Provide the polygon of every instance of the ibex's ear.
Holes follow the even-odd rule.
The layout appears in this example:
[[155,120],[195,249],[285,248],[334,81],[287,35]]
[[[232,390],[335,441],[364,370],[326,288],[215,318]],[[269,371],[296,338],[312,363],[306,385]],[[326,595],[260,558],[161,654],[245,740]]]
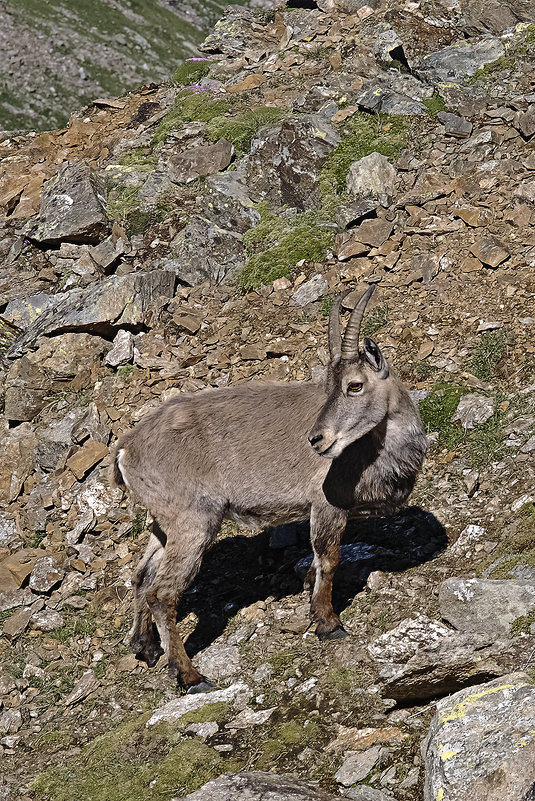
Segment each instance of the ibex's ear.
[[375,372],[380,373],[380,378],[387,378],[389,374],[389,370],[388,365],[381,352],[377,344],[371,338],[364,338],[364,354],[368,363]]

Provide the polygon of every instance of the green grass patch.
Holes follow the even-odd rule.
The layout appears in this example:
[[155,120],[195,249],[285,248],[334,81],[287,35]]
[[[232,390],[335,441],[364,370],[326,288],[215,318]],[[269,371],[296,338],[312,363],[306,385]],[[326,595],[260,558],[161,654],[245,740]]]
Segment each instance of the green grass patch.
[[502,358],[506,355],[507,349],[507,333],[503,331],[488,331],[483,334],[479,343],[474,353],[467,366],[470,372],[482,381],[489,381],[496,377],[497,367]]
[[207,122],[216,117],[221,116],[230,110],[232,106],[231,100],[215,100],[212,94],[205,92],[196,95],[183,90],[177,97],[173,105],[157,126],[152,142],[153,146],[164,140],[172,131],[177,130],[185,123],[194,121]]
[[435,116],[439,113],[447,110],[446,103],[444,99],[439,92],[435,91],[432,96],[433,97],[423,100],[423,105],[426,107],[427,111],[426,113],[430,116]]
[[40,530],[38,531],[34,531],[33,534],[28,543],[28,547],[33,548],[38,548],[47,535],[45,530]]
[[131,168],[136,171],[141,172],[151,172],[157,169],[158,161],[157,157],[152,154],[150,148],[146,147],[138,147],[131,151],[126,152],[121,155],[118,161],[119,165]]
[[45,801],[71,801],[74,797],[91,801],[168,801],[174,797],[189,794],[211,779],[234,766],[223,758],[218,752],[196,739],[187,739],[173,746],[157,731],[144,728],[150,712],[122,723],[114,729],[85,746],[79,756],[54,764],[32,782],[30,788],[35,798]]
[[328,209],[336,205],[336,200],[346,192],[346,178],[352,163],[374,152],[379,152],[391,160],[398,158],[410,141],[411,121],[406,115],[388,115],[382,114],[374,115],[363,112],[357,112],[344,122],[339,130],[343,140],[329,155],[320,174],[320,183],[324,207]]
[[527,615],[521,616],[514,620],[511,626],[511,634],[514,636],[518,636],[523,633],[528,634],[530,633],[531,625],[535,623],[535,610],[531,610]]
[[426,398],[420,401],[419,408],[423,424],[427,433],[438,432],[437,444],[450,450],[455,450],[464,438],[464,431],[460,425],[451,422],[451,418],[456,410],[461,397],[469,392],[468,389],[445,382],[438,382]]
[[50,632],[49,636],[62,643],[69,643],[72,639],[81,637],[92,636],[95,632],[97,628],[97,618],[93,610],[88,605],[82,609],[74,610],[70,610],[64,609],[62,613],[66,623],[61,627]]
[[240,156],[249,152],[251,140],[260,127],[278,121],[287,113],[282,109],[267,107],[262,107],[243,112],[231,117],[217,116],[208,121],[206,131],[211,141],[216,141],[221,138],[225,138],[233,144],[237,155]]
[[535,568],[535,505],[532,501],[521,506],[518,519],[506,530],[506,536],[489,557],[485,566],[487,568],[495,564],[488,577],[492,579],[509,579],[514,577],[512,570],[518,565],[526,565]]
[[389,308],[387,304],[380,304],[372,309],[367,315],[362,324],[362,332],[364,336],[372,337],[382,328],[388,323],[389,315]]
[[411,367],[411,371],[414,376],[417,380],[424,380],[432,375],[439,369],[426,360],[420,360],[413,363]]
[[464,84],[469,86],[478,83],[485,85],[493,83],[496,75],[502,72],[514,70],[518,59],[530,55],[535,43],[535,24],[530,24],[522,27],[519,33],[512,38],[506,45],[506,51],[504,55],[477,70],[473,75],[465,77]]
[[259,207],[262,219],[258,225],[246,232],[244,238],[248,260],[238,277],[238,284],[241,290],[246,291],[264,284],[268,284],[281,277],[289,277],[300,260],[315,261],[322,261],[332,243],[334,235],[333,231],[317,226],[315,212],[306,212],[285,218],[271,214],[267,208],[267,204],[263,203]]
[[198,84],[203,78],[207,76],[214,61],[186,61],[178,67],[173,74],[172,79],[173,83],[184,86],[194,84]]

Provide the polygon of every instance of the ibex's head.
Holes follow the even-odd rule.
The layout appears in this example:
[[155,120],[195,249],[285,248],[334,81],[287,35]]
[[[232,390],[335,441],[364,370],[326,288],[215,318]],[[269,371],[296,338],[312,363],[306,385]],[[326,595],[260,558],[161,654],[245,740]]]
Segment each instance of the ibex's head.
[[339,296],[333,305],[329,323],[329,344],[331,356],[327,382],[328,399],[309,434],[309,440],[313,448],[321,455],[334,460],[347,446],[370,431],[382,421],[388,410],[389,382],[389,367],[376,343],[365,337],[363,351],[359,350],[359,337],[361,324],[366,306],[375,286],[371,286],[361,297],[352,312],[342,340],[340,329],[340,306],[344,295]]

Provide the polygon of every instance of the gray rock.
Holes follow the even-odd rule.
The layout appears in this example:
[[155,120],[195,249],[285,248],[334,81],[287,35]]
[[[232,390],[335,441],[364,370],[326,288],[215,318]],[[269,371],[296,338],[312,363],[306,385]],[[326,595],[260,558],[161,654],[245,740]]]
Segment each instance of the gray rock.
[[71,290],[57,303],[45,310],[12,345],[7,354],[8,358],[14,358],[19,356],[34,343],[39,336],[51,336],[67,331],[102,333],[108,334],[118,330],[125,325],[138,325],[142,323],[149,308],[153,308],[168,298],[172,297],[174,289],[174,277],[163,269],[148,272],[110,277],[103,281],[85,288]]
[[25,230],[26,236],[40,244],[51,245],[67,242],[96,244],[109,233],[109,222],[104,211],[103,203],[94,186],[92,174],[88,166],[82,163],[75,163],[62,166],[56,176],[45,183],[41,198],[41,207],[37,221],[31,221]]
[[460,422],[465,430],[472,429],[476,426],[485,423],[493,415],[494,411],[495,399],[492,397],[488,397],[473,393],[461,396],[459,403],[455,412],[451,419],[452,422]]
[[46,608],[32,614],[30,621],[31,626],[44,632],[49,632],[62,627],[64,624],[64,618],[60,613],[52,609]]
[[535,582],[526,580],[500,580],[449,578],[441,584],[439,591],[440,610],[442,617],[458,629],[496,636],[503,635],[508,636],[513,622],[519,617],[526,615],[535,609]]
[[314,302],[324,295],[328,290],[328,283],[322,274],[315,273],[294,292],[291,297],[294,303],[300,306],[305,306],[310,303]]
[[398,663],[407,661],[415,655],[418,651],[427,646],[432,647],[438,644],[451,633],[450,629],[442,623],[422,615],[418,615],[413,619],[406,619],[389,631],[375,639],[368,647],[368,651],[371,657],[379,662]]
[[343,796],[354,801],[392,801],[392,794],[364,785],[354,787],[345,789],[343,793]]
[[195,285],[205,282],[219,283],[244,266],[246,259],[245,248],[240,234],[223,228],[207,219],[199,216],[191,217],[183,229],[171,240],[170,257],[161,259],[158,265],[175,275],[182,284]]
[[120,365],[128,363],[132,360],[134,352],[134,347],[133,336],[131,332],[121,328],[117,333],[113,341],[113,348],[106,354],[105,363],[112,367],[117,367]]
[[19,545],[22,543],[18,536],[15,521],[7,518],[3,513],[0,513],[0,548],[2,548]]
[[15,733],[22,727],[22,716],[19,709],[6,709],[0,716],[0,735],[3,736]]
[[23,589],[13,589],[0,591],[0,613],[11,609],[30,604],[35,596],[31,592],[28,588]]
[[45,293],[39,293],[28,297],[16,299],[9,302],[5,310],[2,315],[3,319],[7,320],[22,329],[26,328],[46,309],[58,300],[58,296]]
[[340,768],[339,768],[334,777],[338,783],[348,787],[356,783],[365,779],[373,769],[381,757],[382,750],[380,746],[376,745],[363,751],[355,752],[349,752]]
[[75,685],[72,691],[64,700],[64,704],[67,706],[71,706],[79,702],[85,698],[92,692],[97,689],[100,683],[92,670],[87,670],[82,675]]
[[199,654],[197,658],[197,667],[202,674],[207,676],[211,679],[217,679],[229,676],[234,675],[240,671],[240,652],[238,647],[224,643],[215,643]]
[[268,125],[260,129],[252,140],[250,156],[247,165],[247,183],[251,197],[254,201],[268,200],[271,206],[279,208],[284,205],[302,210],[317,208],[321,203],[319,173],[327,157],[340,140],[333,128],[319,116],[304,115],[299,118],[288,118],[275,125]]
[[290,801],[334,801],[339,797],[325,792],[312,783],[302,781],[293,777],[261,772],[248,772],[250,773],[225,774],[209,782],[195,792],[185,797],[172,799],[172,801]]
[[488,36],[477,42],[471,43],[460,41],[455,44],[423,57],[418,65],[416,70],[420,77],[432,84],[438,84],[442,82],[456,81],[466,76],[471,76],[487,64],[491,63],[505,54],[504,44],[497,38]]
[[51,590],[55,585],[59,584],[65,575],[64,571],[59,565],[53,557],[46,556],[37,560],[30,576],[29,587],[35,592],[45,593]]
[[535,104],[529,107],[526,112],[520,114],[518,118],[517,125],[518,128],[524,137],[530,139],[535,133]]
[[375,152],[351,164],[346,181],[347,189],[351,195],[361,198],[376,198],[386,205],[391,201],[397,174],[395,169],[384,155]]
[[471,135],[473,127],[469,121],[457,115],[446,112],[439,112],[437,115],[438,119],[442,122],[445,128],[445,133],[456,138],[466,139]]
[[237,164],[235,170],[210,176],[206,179],[206,186],[203,198],[203,216],[224,229],[242,234],[251,227],[259,222],[261,217],[249,195],[246,183],[246,166],[243,160]]
[[111,235],[97,245],[90,248],[89,251],[91,258],[101,267],[105,274],[111,273],[111,269],[125,251],[125,246],[123,241],[120,237],[115,243]]
[[439,702],[428,735],[421,748],[426,770],[424,793],[424,801],[467,801],[528,801],[533,795],[535,752],[535,690],[525,674],[514,673],[488,683],[463,690]]
[[171,157],[168,167],[168,173],[171,180],[177,183],[188,183],[200,177],[224,170],[231,162],[234,152],[234,146],[226,139],[220,139],[215,144],[197,146]]
[[366,86],[366,89],[358,95],[357,99],[358,105],[372,113],[398,114],[403,115],[423,114],[426,110],[425,105],[420,101],[410,98],[391,88],[380,81],[378,81]]

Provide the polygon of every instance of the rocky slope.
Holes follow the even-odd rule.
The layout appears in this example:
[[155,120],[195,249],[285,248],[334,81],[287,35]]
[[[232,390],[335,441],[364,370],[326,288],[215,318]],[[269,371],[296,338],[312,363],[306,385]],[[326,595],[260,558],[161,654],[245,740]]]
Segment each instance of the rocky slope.
[[[535,180],[534,22],[523,3],[391,3],[380,9],[347,0],[320,0],[260,18],[250,10],[231,9],[201,47],[205,60],[185,67],[178,85],[159,85],[87,108],[60,131],[3,138],[0,187],[0,340],[3,353],[0,512],[0,744],[4,769],[0,798],[130,801],[179,798],[326,798],[338,794],[360,800],[530,799],[534,776],[535,544],[535,347],[533,343]],[[306,523],[255,534],[226,525],[179,609],[178,624],[198,667],[218,682],[213,694],[182,697],[169,682],[162,662],[150,671],[128,652],[132,573],[146,542],[150,519],[107,480],[115,438],[154,404],[175,394],[257,378],[320,380],[328,358],[326,328],[332,297],[346,287],[361,291],[369,282],[379,285],[365,325],[416,395],[432,446],[409,509],[395,517],[349,525],[336,582],[336,603],[351,637],[335,643],[319,643],[308,626],[308,599],[300,588],[310,551]]]
[[[198,55],[197,48],[210,28],[221,15],[226,4],[220,0],[193,0],[187,3],[168,0],[122,1],[100,0],[72,3],[61,0],[34,1],[6,0],[0,8],[0,46],[2,53],[0,68],[0,130],[41,130],[65,125],[71,113],[97,97],[118,95],[145,82],[169,79],[182,60]],[[266,8],[270,2],[254,1],[246,4]]]

